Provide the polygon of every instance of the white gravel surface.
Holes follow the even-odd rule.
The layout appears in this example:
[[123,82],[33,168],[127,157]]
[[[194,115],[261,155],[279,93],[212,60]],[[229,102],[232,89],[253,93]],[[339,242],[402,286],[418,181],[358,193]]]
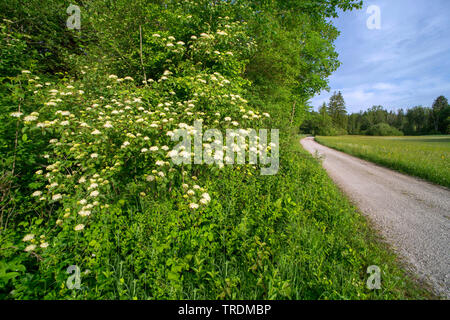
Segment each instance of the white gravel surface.
[[311,153],[319,155],[323,162],[323,166],[334,181],[361,211],[372,221],[383,236],[411,270],[421,279],[430,284],[436,294],[450,299],[450,190],[379,166],[324,146],[314,141],[312,137],[301,139],[302,146]]

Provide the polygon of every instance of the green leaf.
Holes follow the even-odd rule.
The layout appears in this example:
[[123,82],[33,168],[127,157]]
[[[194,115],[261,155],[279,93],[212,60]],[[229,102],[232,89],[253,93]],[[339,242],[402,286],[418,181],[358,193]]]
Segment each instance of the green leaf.
[[170,280],[177,281],[179,278],[179,274],[174,272],[169,272],[168,275],[168,279]]

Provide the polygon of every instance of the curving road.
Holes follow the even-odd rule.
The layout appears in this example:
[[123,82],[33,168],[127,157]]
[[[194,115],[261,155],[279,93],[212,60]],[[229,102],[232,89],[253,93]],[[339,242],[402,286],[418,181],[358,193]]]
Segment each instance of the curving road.
[[450,298],[450,190],[426,182],[379,166],[324,146],[314,141],[312,137],[301,139],[302,146],[313,155],[318,154],[323,161],[323,166],[334,181],[361,211],[372,221],[387,241],[419,278],[428,282],[437,294],[445,297]]

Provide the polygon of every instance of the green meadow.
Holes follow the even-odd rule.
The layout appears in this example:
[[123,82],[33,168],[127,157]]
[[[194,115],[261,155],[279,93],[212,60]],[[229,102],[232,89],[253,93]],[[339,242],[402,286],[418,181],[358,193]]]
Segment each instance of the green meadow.
[[397,170],[404,173],[419,177],[429,181],[443,186],[450,187],[450,135],[441,135],[439,136],[424,136],[390,137],[350,136],[320,137],[315,138],[318,142],[327,146],[375,163]]

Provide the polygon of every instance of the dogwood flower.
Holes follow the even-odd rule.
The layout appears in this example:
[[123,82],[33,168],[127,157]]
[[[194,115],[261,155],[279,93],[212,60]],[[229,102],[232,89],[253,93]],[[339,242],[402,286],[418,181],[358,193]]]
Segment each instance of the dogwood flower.
[[199,208],[199,205],[195,203],[190,203],[189,206],[189,208],[194,209],[194,210]]
[[26,234],[22,240],[23,241],[25,242],[33,240],[35,236],[34,234],[27,234],[27,236]]
[[76,231],[80,231],[84,229],[85,225],[83,224],[79,224],[75,226],[74,229]]
[[55,201],[62,199],[62,195],[60,194],[56,194],[52,196],[52,200]]
[[26,252],[34,251],[36,249],[36,245],[32,244],[28,246],[24,249]]
[[93,190],[90,194],[90,197],[96,197],[100,194],[99,193],[96,189],[94,192]]

